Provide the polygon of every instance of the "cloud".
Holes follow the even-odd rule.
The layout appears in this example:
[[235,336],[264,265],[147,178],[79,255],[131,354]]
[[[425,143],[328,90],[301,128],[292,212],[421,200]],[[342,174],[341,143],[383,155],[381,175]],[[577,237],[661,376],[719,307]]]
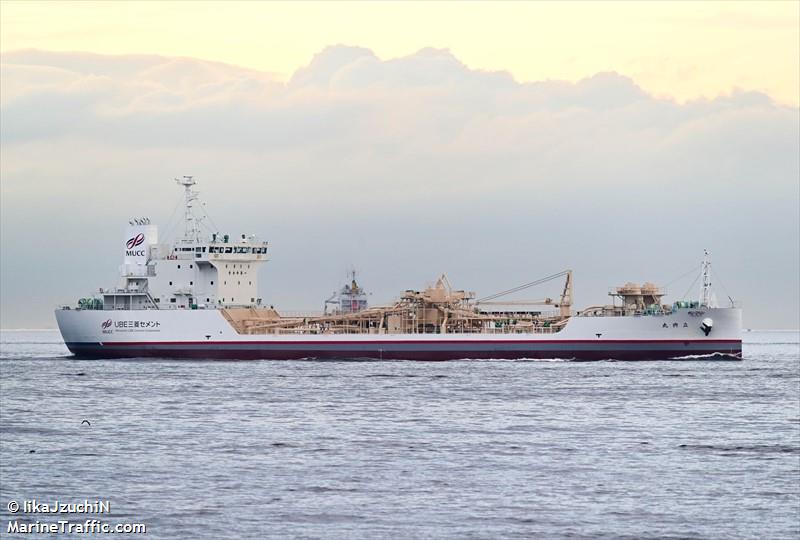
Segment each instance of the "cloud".
[[[584,280],[586,304],[616,281],[669,278],[682,272],[709,246],[730,266],[732,288],[753,304],[754,324],[793,326],[798,298],[798,109],[778,105],[763,93],[745,92],[682,104],[648,95],[631,79],[612,72],[595,74],[575,83],[556,81],[518,83],[508,73],[471,70],[447,50],[427,48],[409,56],[384,61],[364,47],[330,46],[284,83],[270,74],[203,60],[142,55],[121,56],[35,51],[6,52],[0,58],[0,138],[2,142],[2,300],[4,325],[51,319],[40,303],[23,316],[13,302],[24,303],[21,291],[38,288],[25,264],[46,264],[55,253],[74,281],[42,285],[44,297],[78,294],[107,283],[117,263],[86,269],[86,259],[47,238],[52,222],[98,247],[98,259],[114,255],[117,227],[131,215],[160,212],[166,221],[177,195],[165,182],[170,176],[197,173],[215,219],[229,227],[273,235],[280,255],[269,265],[266,292],[278,304],[313,308],[338,282],[340,270],[354,263],[373,273],[375,295],[388,296],[444,269],[485,293],[571,264]],[[780,261],[767,284],[755,260]],[[790,297],[789,307],[759,307],[760,298]],[[298,292],[277,285],[299,279],[312,284]],[[38,239],[32,251],[27,233]]]

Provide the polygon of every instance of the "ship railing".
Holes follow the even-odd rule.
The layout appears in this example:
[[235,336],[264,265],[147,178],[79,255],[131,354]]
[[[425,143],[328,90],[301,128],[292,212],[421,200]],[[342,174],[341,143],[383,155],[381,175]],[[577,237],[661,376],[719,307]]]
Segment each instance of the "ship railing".
[[279,313],[282,318],[314,318],[321,317],[325,314],[321,311],[291,311],[279,310]]
[[557,326],[521,327],[508,326],[510,327],[491,328],[487,328],[480,331],[467,332],[465,333],[486,334],[518,334],[522,335],[529,334],[551,334],[556,333],[563,329],[563,326]]
[[[375,331],[346,331],[340,330],[332,331],[301,329],[274,329],[267,332],[252,332],[252,334],[294,335],[374,335],[391,336],[398,335],[398,333],[387,333],[379,334]],[[563,328],[555,327],[541,328],[532,331],[507,331],[473,332],[451,332],[445,335],[515,335],[556,334]],[[423,333],[409,333],[406,335],[423,335]],[[436,334],[437,335],[443,335],[438,333],[427,333],[426,335]]]
[[583,310],[579,310],[576,317],[625,317],[664,316],[672,314],[674,310],[671,307],[640,310],[627,310],[617,305],[614,309],[604,310],[598,306],[596,310],[589,308]]
[[667,287],[642,288],[641,286],[637,287],[636,286],[637,292],[626,292],[626,287],[622,286],[608,287],[608,296],[623,296],[627,295],[634,296],[649,296],[653,295],[658,296],[667,296],[668,292]]
[[[330,329],[320,328],[301,327],[297,328],[275,328],[265,333],[270,333],[284,335],[312,335],[316,334],[325,335],[360,335],[377,334],[389,336],[401,333],[413,335],[430,334],[440,334],[440,332],[402,332],[390,333],[386,332],[380,333],[376,328],[362,329],[357,328],[347,329]],[[458,334],[469,335],[520,335],[543,334],[555,334],[563,329],[564,325],[556,326],[522,327],[515,327],[511,326],[495,328],[485,328],[478,330],[471,330],[467,329],[455,332],[447,332],[448,335]]]

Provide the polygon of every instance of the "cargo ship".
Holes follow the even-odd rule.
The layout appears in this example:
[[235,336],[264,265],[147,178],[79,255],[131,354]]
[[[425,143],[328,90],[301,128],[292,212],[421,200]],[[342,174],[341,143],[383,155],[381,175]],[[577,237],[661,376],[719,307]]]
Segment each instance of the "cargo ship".
[[[573,273],[568,269],[479,299],[474,293],[455,289],[444,274],[425,288],[404,290],[393,302],[371,306],[355,278],[325,303],[322,313],[283,313],[261,300],[258,285],[258,268],[267,260],[269,244],[253,236],[202,232],[195,178],[188,176],[175,179],[183,188],[183,235],[171,242],[160,242],[157,226],[144,217],[130,220],[120,247],[123,257],[117,284],[55,311],[58,326],[68,349],[76,356],[90,358],[285,359],[453,360],[460,359],[488,359],[655,360],[706,357],[715,358],[741,358],[741,309],[733,305],[719,308],[711,288],[711,263],[707,252],[699,269],[700,291],[698,300],[664,303],[665,290],[651,283],[630,283],[609,290],[610,303],[573,310]],[[564,280],[553,299],[516,300],[518,293],[555,280]]]

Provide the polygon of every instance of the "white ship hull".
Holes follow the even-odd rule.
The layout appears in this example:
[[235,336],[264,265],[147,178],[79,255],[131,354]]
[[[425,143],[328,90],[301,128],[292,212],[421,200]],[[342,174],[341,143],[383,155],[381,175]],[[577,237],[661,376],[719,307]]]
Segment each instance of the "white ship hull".
[[[307,358],[348,359],[357,358],[383,360],[398,359],[433,360],[498,358],[559,358],[583,360],[609,359],[630,360],[666,359],[710,355],[741,357],[741,310],[734,308],[683,309],[664,315],[597,317],[572,317],[560,331],[549,333],[396,334],[238,334],[219,310],[83,310],[59,309],[54,314],[67,347],[77,356],[99,358],[144,357],[222,359],[298,359]],[[701,328],[701,321],[707,318],[713,319],[713,328],[707,335]]]

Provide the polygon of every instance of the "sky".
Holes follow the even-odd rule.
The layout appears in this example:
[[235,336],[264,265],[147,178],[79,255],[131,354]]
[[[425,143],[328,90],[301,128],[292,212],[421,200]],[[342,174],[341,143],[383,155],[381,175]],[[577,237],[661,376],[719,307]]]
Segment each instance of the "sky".
[[271,242],[272,257],[260,274],[264,299],[282,309],[318,309],[354,265],[374,304],[384,302],[406,289],[422,287],[445,270],[456,287],[488,294],[570,267],[575,273],[576,304],[605,303],[608,287],[632,281],[666,284],[672,300],[689,293],[704,247],[712,252],[719,298],[732,297],[745,308],[745,327],[798,328],[800,259],[800,4],[795,2],[729,3],[374,3],[2,2],[0,15],[0,327],[53,328],[52,308],[113,284],[121,260],[117,246],[130,216],[146,216],[163,225],[169,222],[181,194],[172,177],[193,173],[216,228],[231,233],[255,233]]
[[347,2],[67,2],[2,2],[1,51],[32,48],[56,51],[81,51],[111,54],[153,54],[201,58],[269,72],[284,81],[326,46],[340,44],[368,47],[382,60],[413,54],[423,47],[446,48],[471,69],[508,71],[518,82],[530,82],[554,79],[574,82],[598,72],[613,71],[633,78],[646,92],[683,101],[700,97],[712,98],[736,88],[764,92],[782,104],[798,105],[800,66],[797,2]]

